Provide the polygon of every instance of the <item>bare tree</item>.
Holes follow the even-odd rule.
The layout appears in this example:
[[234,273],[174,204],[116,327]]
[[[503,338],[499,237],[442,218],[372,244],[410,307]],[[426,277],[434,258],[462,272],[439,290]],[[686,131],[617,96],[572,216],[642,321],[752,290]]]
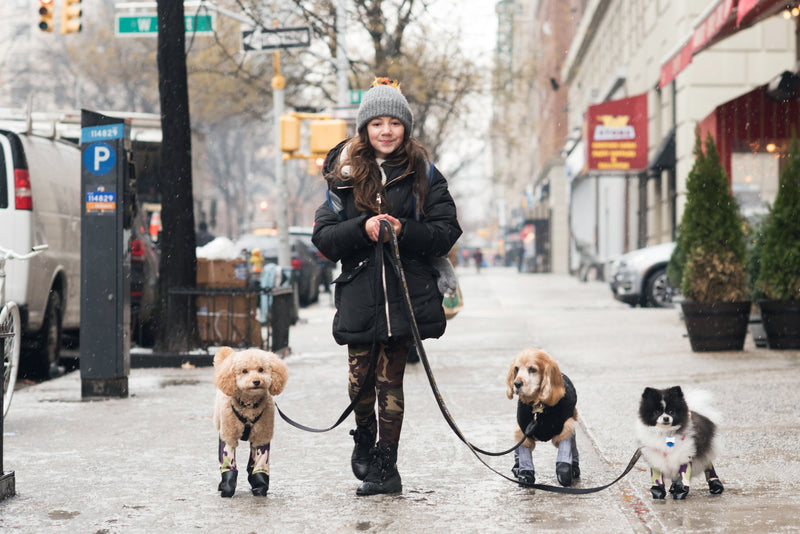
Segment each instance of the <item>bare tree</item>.
[[[182,3],[169,0],[157,0],[159,34],[158,41],[158,63],[162,134],[162,169],[168,178],[160,184],[162,199],[162,223],[169,231],[163,232],[159,273],[162,318],[165,328],[161,329],[156,344],[157,349],[177,352],[192,345],[189,338],[196,329],[196,318],[188,298],[176,298],[169,300],[169,290],[176,288],[195,287],[196,265],[192,183],[191,136],[185,46],[184,12]],[[171,304],[167,313],[167,301]]]

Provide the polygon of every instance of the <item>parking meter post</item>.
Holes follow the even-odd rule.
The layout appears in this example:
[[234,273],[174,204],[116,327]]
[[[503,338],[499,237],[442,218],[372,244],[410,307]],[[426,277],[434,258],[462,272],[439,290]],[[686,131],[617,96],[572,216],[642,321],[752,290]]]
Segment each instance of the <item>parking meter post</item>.
[[82,110],[81,131],[82,166],[81,171],[81,274],[80,369],[82,397],[127,397],[130,364],[130,223],[125,202],[129,197],[129,176],[130,124],[128,120],[106,116],[92,111]]
[[[15,495],[15,474],[13,471],[6,473],[4,469],[3,456],[3,441],[4,431],[2,414],[0,414],[0,501]],[[0,331],[0,361],[3,361],[5,346],[5,338],[13,336],[13,332]],[[0,406],[4,406],[4,387],[0,387]]]

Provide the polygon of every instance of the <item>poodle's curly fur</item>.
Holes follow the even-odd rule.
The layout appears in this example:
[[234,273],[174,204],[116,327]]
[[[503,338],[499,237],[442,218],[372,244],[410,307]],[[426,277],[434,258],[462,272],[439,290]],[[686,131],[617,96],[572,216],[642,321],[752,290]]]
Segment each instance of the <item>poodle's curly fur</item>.
[[267,445],[273,438],[275,407],[273,397],[282,392],[288,379],[288,369],[285,363],[273,353],[257,349],[251,349],[236,351],[229,347],[221,347],[214,356],[214,383],[217,389],[213,420],[221,439],[229,446],[236,447],[243,434],[245,425],[234,413],[234,405],[237,412],[249,421],[256,420],[252,425],[248,441],[254,446]]

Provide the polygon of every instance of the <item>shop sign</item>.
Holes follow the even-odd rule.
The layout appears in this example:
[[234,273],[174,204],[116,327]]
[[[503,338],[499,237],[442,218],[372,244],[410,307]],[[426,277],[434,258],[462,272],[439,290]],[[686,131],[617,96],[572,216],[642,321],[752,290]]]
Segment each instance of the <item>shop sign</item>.
[[622,171],[627,172],[640,171],[647,168],[648,143],[648,128],[647,93],[641,95],[614,101],[609,101],[589,107],[586,114],[587,136],[587,170],[606,171]]

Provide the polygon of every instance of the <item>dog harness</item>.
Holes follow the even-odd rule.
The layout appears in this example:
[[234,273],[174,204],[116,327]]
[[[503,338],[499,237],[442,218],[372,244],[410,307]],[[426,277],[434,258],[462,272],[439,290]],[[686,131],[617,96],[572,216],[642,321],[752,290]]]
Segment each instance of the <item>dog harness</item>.
[[517,410],[517,423],[527,436],[543,442],[549,441],[561,432],[566,421],[573,416],[577,400],[576,390],[570,379],[562,373],[565,390],[565,394],[559,402],[553,406],[540,405],[534,406],[518,401]]
[[[244,428],[243,433],[240,439],[243,441],[248,441],[249,437],[252,427],[260,418],[264,413],[263,409],[257,416],[251,420],[248,419],[238,412],[235,407],[233,401],[231,401],[231,407],[233,412],[240,421],[244,424]],[[241,401],[239,401],[240,404],[246,407],[258,408],[259,403],[253,403],[252,406],[248,403],[244,403]]]

